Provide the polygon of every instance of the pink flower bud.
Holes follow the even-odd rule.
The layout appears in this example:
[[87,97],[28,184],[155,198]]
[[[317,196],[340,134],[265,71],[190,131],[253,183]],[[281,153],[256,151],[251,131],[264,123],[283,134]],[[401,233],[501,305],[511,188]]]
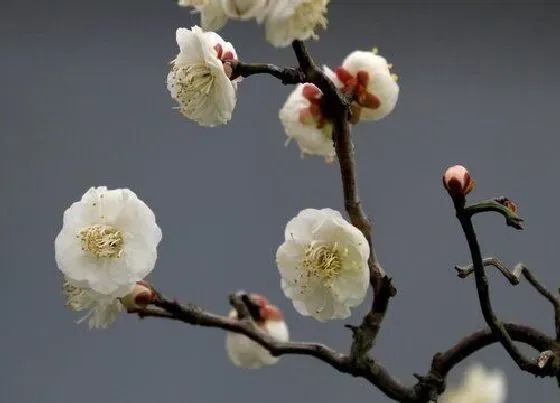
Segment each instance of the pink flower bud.
[[464,166],[460,165],[456,165],[448,168],[445,172],[443,176],[443,184],[445,188],[451,196],[464,196],[471,192],[474,187],[475,183],[472,179],[468,171]]
[[132,311],[144,308],[153,301],[154,294],[152,290],[148,284],[144,281],[140,281],[135,284],[130,293],[121,298],[121,302],[127,310]]

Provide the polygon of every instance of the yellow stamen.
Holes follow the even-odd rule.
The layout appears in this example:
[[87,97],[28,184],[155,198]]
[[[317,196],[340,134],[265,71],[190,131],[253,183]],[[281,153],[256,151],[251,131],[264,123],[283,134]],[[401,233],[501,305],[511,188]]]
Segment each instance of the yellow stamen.
[[82,249],[89,252],[98,258],[102,258],[106,257],[111,258],[117,258],[121,256],[123,250],[124,240],[122,232],[110,226],[97,224],[83,229],[79,232],[78,237],[81,241]]
[[309,279],[313,277],[319,279],[325,287],[330,288],[335,279],[340,275],[343,269],[342,259],[347,253],[347,249],[341,249],[338,243],[327,244],[311,242],[305,250],[305,257],[301,263],[301,269],[303,269],[302,277]]

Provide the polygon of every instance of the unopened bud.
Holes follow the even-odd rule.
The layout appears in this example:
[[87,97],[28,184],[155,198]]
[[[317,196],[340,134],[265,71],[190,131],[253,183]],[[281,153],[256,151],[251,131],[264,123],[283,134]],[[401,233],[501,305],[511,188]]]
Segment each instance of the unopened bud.
[[443,184],[445,188],[451,196],[464,196],[471,192],[474,187],[475,183],[472,179],[467,169],[463,166],[459,165],[454,165],[456,166],[449,167],[445,172],[443,176]]
[[140,309],[144,308],[153,301],[154,294],[152,290],[148,284],[142,281],[138,281],[134,286],[130,293],[121,298],[121,302],[127,310],[131,311]]

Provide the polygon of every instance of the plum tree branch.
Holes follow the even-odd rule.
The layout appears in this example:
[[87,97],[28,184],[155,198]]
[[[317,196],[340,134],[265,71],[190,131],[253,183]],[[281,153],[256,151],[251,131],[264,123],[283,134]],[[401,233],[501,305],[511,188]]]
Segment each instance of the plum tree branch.
[[374,296],[371,308],[364,317],[360,326],[349,326],[353,332],[353,341],[350,354],[353,360],[364,360],[375,343],[382,322],[387,312],[390,298],[396,294],[396,290],[380,265],[376,253],[373,242],[371,222],[362,208],[358,188],[354,150],[350,130],[350,103],[336,88],[334,84],[326,75],[323,70],[319,69],[308,52],[303,41],[294,41],[292,46],[301,69],[306,77],[306,81],[311,82],[317,86],[323,93],[323,112],[333,125],[333,142],[339,164],[343,191],[344,206],[352,224],[361,231],[368,242],[370,249],[370,255],[368,261],[370,272],[370,281]]
[[[531,286],[541,295],[551,303],[554,310],[555,318],[556,340],[560,341],[560,297],[552,293],[543,285],[537,279],[526,265],[522,263],[517,264],[513,271],[508,268],[502,261],[496,258],[487,258],[483,260],[484,266],[491,266],[495,267],[504,275],[513,286],[518,285],[520,276],[523,275]],[[456,270],[458,271],[458,276],[462,278],[466,278],[474,272],[473,264],[465,267],[456,266]]]
[[[330,365],[338,371],[366,379],[393,400],[409,403],[424,403],[436,399],[445,390],[445,377],[459,363],[471,355],[491,344],[500,342],[521,369],[539,376],[556,376],[560,383],[559,355],[560,321],[560,303],[558,298],[549,292],[534,278],[526,267],[519,269],[531,284],[554,305],[556,317],[557,341],[532,328],[516,324],[500,322],[493,311],[490,300],[488,282],[484,272],[484,265],[493,265],[515,286],[519,281],[519,276],[511,272],[498,260],[483,260],[472,222],[472,216],[485,212],[497,212],[503,215],[509,226],[520,229],[523,220],[505,204],[506,199],[500,198],[488,200],[465,208],[464,198],[454,198],[456,214],[460,222],[472,256],[472,268],[457,268],[460,276],[465,277],[474,273],[482,312],[489,329],[481,330],[466,336],[448,350],[434,355],[429,371],[423,376],[415,374],[418,382],[411,387],[407,387],[391,376],[385,368],[370,355],[387,312],[390,298],[396,294],[395,288],[379,263],[373,242],[372,225],[361,205],[356,170],[356,163],[350,129],[351,113],[351,103],[317,65],[301,41],[294,41],[292,47],[300,67],[280,67],[273,64],[244,63],[236,60],[227,60],[223,62],[231,71],[231,78],[246,77],[257,74],[267,74],[279,79],[283,84],[312,83],[322,91],[322,113],[333,124],[333,142],[339,165],[342,183],[344,206],[352,224],[362,232],[370,247],[370,255],[368,261],[373,298],[372,305],[359,326],[349,326],[353,332],[353,340],[348,354],[340,353],[325,345],[317,343],[289,342],[277,341],[261,330],[257,324],[249,301],[243,293],[232,294],[228,301],[237,311],[237,319],[210,313],[193,304],[184,305],[169,299],[154,290],[154,298],[150,305],[134,312],[140,317],[158,317],[198,326],[219,328],[229,332],[241,333],[276,356],[292,354],[311,356]],[[513,342],[525,343],[540,353],[538,360],[527,359]]]
[[243,77],[245,78],[257,74],[268,74],[280,80],[284,84],[295,84],[304,82],[305,76],[300,68],[282,67],[273,64],[259,63],[246,63],[236,60],[228,60],[223,63],[228,64],[232,70],[231,78],[234,79],[238,77]]
[[[510,335],[504,326],[498,319],[493,310],[490,298],[488,281],[484,269],[484,265],[480,248],[472,222],[473,211],[479,211],[472,208],[465,208],[465,200],[464,195],[461,195],[452,197],[454,204],[457,219],[459,220],[470,250],[474,271],[476,287],[478,292],[479,301],[483,316],[487,324],[505,349],[521,370],[537,375],[544,374],[535,361],[531,360],[524,356],[514,343]],[[494,203],[488,203],[490,207],[480,209],[480,211],[496,211],[502,214],[508,214],[500,209],[494,209]],[[509,221],[507,225],[512,225]]]
[[[441,393],[444,387],[444,378],[457,364],[483,348],[499,341],[495,334],[489,329],[479,331],[465,337],[447,351],[435,355],[430,369],[427,375],[422,377],[417,375],[418,383],[412,387],[406,387],[392,377],[382,365],[374,360],[354,362],[349,355],[340,353],[325,345],[317,343],[291,342],[279,342],[260,330],[253,319],[243,293],[230,294],[229,302],[238,312],[238,319],[218,315],[208,312],[193,304],[184,305],[161,294],[152,288],[155,296],[151,306],[139,310],[129,311],[143,318],[151,317],[168,319],[192,325],[215,328],[244,335],[265,348],[274,356],[289,355],[303,355],[313,357],[330,365],[338,371],[365,379],[378,388],[390,398],[399,402],[424,403]],[[556,342],[547,336],[529,327],[507,323],[503,325],[510,334],[513,340],[524,343],[539,351],[552,350],[556,348]]]

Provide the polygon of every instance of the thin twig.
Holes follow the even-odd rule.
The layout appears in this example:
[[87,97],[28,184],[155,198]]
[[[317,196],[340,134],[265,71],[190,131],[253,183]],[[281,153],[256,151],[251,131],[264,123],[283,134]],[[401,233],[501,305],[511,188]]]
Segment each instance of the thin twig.
[[282,67],[273,64],[257,63],[245,63],[235,60],[228,60],[223,63],[228,64],[232,70],[232,74],[231,78],[234,79],[238,77],[243,77],[245,78],[257,74],[268,74],[282,81],[283,84],[295,84],[305,82],[305,76],[300,68]]
[[555,316],[555,320],[556,340],[560,342],[560,298],[552,293],[541,284],[531,272],[528,267],[521,263],[519,263],[516,267],[515,271],[520,270],[523,275],[532,286],[544,297],[553,305]]
[[516,362],[520,369],[537,375],[542,373],[541,369],[535,363],[524,356],[514,343],[506,329],[496,316],[493,310],[490,298],[488,281],[484,269],[483,261],[480,248],[472,222],[472,213],[464,209],[464,197],[454,197],[453,199],[457,217],[461,224],[466,239],[468,243],[474,269],[475,281],[478,293],[480,306],[485,320],[511,358]]
[[[482,260],[485,267],[492,266],[499,270],[502,275],[508,280],[511,285],[515,286],[519,284],[519,276],[515,273],[509,270],[509,268],[500,260],[496,258],[486,258]],[[466,278],[471,275],[474,271],[474,265],[471,264],[466,266],[455,266],[455,269],[459,278]]]
[[485,212],[496,212],[502,215],[506,220],[506,224],[511,227],[519,230],[523,229],[522,225],[523,219],[515,212],[502,203],[507,199],[503,197],[498,197],[500,198],[491,199],[476,203],[464,209],[465,215],[472,217],[473,215]]
[[[553,294],[544,286],[540,283],[527,266],[522,263],[517,264],[513,271],[508,268],[502,261],[496,258],[487,258],[483,260],[483,265],[496,267],[508,280],[511,284],[515,286],[519,284],[519,278],[522,274],[526,278],[530,285],[540,294],[552,304],[555,316],[556,341],[560,341],[560,297]],[[458,266],[454,267],[458,271],[458,276],[462,278],[466,278],[474,272],[474,267],[472,264],[464,267]]]

